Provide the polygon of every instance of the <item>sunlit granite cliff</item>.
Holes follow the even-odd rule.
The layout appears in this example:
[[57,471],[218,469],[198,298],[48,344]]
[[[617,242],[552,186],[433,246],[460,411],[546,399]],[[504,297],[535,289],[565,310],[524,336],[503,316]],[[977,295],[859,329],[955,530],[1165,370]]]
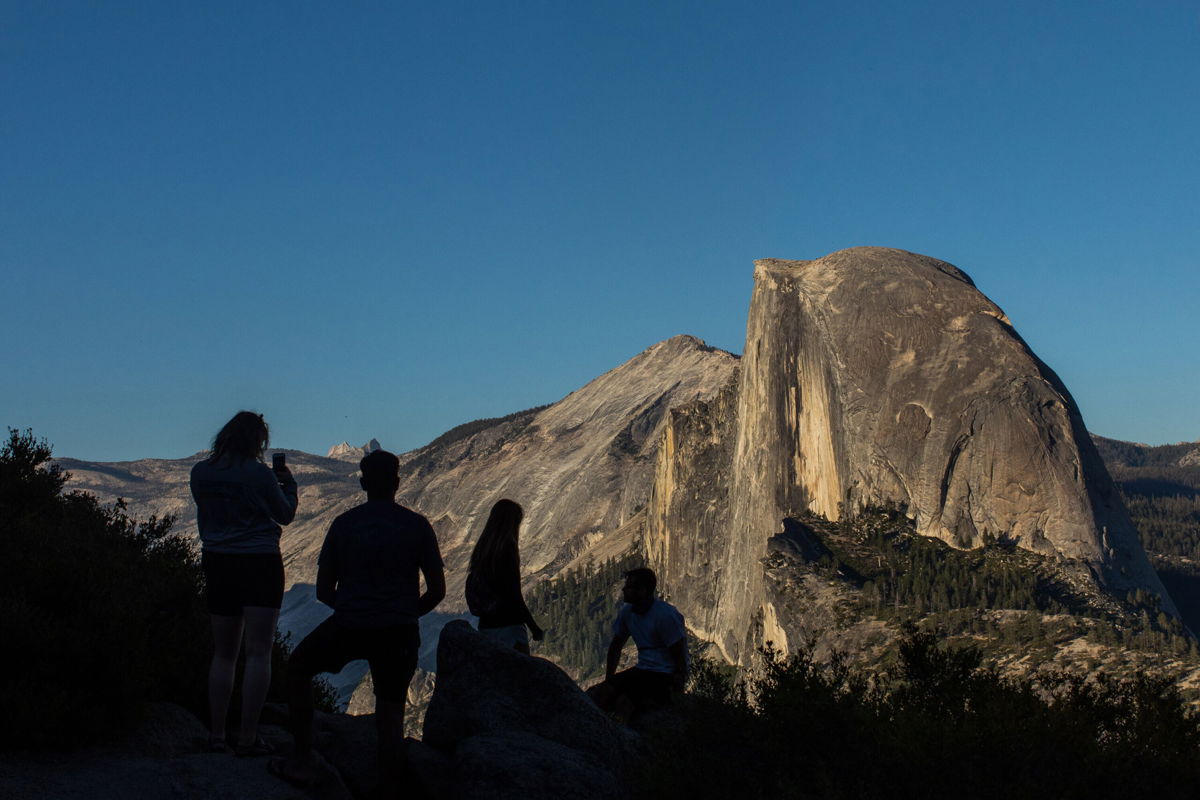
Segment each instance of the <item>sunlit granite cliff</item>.
[[813,261],[759,260],[739,378],[715,399],[673,411],[665,434],[648,521],[647,548],[700,633],[718,643],[727,657],[736,661],[751,641],[754,621],[771,628],[775,612],[763,595],[761,563],[769,537],[781,530],[783,518],[808,510],[833,519],[870,504],[894,503],[905,507],[921,533],[962,548],[978,546],[988,537],[1004,538],[1085,569],[1110,592],[1142,587],[1162,596],[1165,608],[1174,609],[1141,547],[1134,528],[1064,384],[1025,344],[1003,313],[959,269],[935,259],[898,250],[872,247],[844,250]]

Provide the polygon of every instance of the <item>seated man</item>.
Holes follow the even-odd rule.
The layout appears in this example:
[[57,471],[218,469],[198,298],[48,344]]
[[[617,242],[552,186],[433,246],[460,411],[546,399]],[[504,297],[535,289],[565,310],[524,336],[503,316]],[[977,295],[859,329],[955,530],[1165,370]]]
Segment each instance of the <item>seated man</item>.
[[[643,567],[628,571],[623,590],[624,604],[613,625],[613,635],[607,656],[605,681],[587,690],[590,697],[604,710],[616,713],[626,723],[634,713],[661,707],[670,702],[671,689],[682,690],[686,681],[688,670],[686,635],[683,617],[676,608],[655,596],[656,576],[652,569]],[[639,652],[636,667],[618,672],[617,668],[624,645],[631,636]]]
[[[289,659],[289,703],[295,747],[290,759],[274,759],[268,764],[273,773],[298,786],[311,783],[314,776],[311,760],[313,707],[312,678],[320,672],[338,673],[350,660],[369,660],[376,699],[376,719],[379,737],[379,765],[383,794],[390,797],[398,791],[408,764],[404,752],[404,715],[408,686],[417,665],[419,641],[418,618],[432,610],[445,596],[443,565],[435,533],[425,517],[394,502],[399,483],[397,456],[378,449],[360,460],[361,486],[367,493],[367,502],[340,515],[332,522],[319,556],[316,593],[318,600],[332,607],[335,613],[302,640]],[[420,595],[418,572],[424,577],[426,592]]]

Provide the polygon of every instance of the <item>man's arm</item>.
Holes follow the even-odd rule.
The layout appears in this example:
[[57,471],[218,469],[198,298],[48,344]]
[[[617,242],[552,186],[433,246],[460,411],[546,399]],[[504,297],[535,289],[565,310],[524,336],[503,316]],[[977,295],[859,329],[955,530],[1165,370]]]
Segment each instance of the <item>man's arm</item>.
[[438,563],[434,565],[422,565],[421,570],[425,582],[426,590],[418,599],[418,614],[423,616],[431,611],[444,599],[446,591],[444,572],[442,565]]
[[316,583],[316,596],[319,601],[332,608],[335,608],[337,578],[333,570],[325,564],[321,564],[318,568]]
[[316,580],[316,596],[319,601],[330,607],[335,609],[336,589],[339,574],[337,556],[337,547],[334,542],[339,521],[335,519],[329,530],[323,543],[318,559],[318,568]]
[[606,672],[605,679],[608,680],[616,674],[623,648],[628,639],[628,635],[621,635],[619,634],[614,636],[609,646],[606,662]]
[[426,518],[420,517],[424,530],[424,536],[419,563],[419,569],[424,579],[426,591],[418,599],[418,615],[422,616],[430,612],[444,599],[446,590],[443,564],[435,532]]
[[681,692],[684,687],[688,676],[687,645],[686,635],[669,647],[668,652],[674,664],[674,670],[672,674],[672,685]]

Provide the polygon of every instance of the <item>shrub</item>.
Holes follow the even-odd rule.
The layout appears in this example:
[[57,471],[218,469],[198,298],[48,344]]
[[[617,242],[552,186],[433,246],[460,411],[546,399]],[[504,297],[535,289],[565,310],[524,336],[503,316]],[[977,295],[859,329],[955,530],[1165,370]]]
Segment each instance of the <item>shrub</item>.
[[[51,463],[51,448],[30,433],[10,429],[8,441],[0,448],[0,542],[5,556],[0,561],[0,642],[4,643],[5,657],[0,663],[0,708],[5,709],[5,724],[0,731],[0,748],[72,747],[109,737],[136,724],[147,702],[163,700],[179,703],[206,719],[206,680],[211,648],[210,625],[202,594],[203,577],[194,543],[171,531],[172,517],[133,520],[122,501],[106,508],[88,493],[63,491],[68,476]],[[288,639],[276,636],[269,700],[284,700],[284,667],[289,650]],[[333,711],[334,695],[327,682],[318,682],[318,705]],[[236,715],[238,700],[235,692],[230,715]]]
[[1142,796],[1152,785],[1155,797],[1192,797],[1200,779],[1200,725],[1170,681],[1142,675],[1130,681],[1051,674],[1030,678],[1008,678],[983,665],[977,648],[948,646],[932,632],[907,629],[893,668],[872,675],[854,669],[836,657],[829,663],[815,663],[809,646],[785,659],[768,648],[760,652],[761,666],[738,685],[723,668],[701,664],[685,707],[686,722],[669,735],[650,735],[657,756],[643,774],[639,794],[654,798],[714,797],[893,798],[956,796],[977,798],[1048,797],[1120,798]]
[[0,737],[0,746],[70,746],[95,739],[136,722],[146,700],[169,699],[194,707],[202,702],[208,642],[207,619],[201,598],[202,578],[193,544],[170,531],[171,517],[137,521],[128,516],[123,502],[104,508],[90,494],[63,491],[67,475],[50,463],[51,449],[28,432],[12,431],[0,451],[0,528],[5,556],[0,562],[0,636],[7,654],[0,669],[0,696],[8,718]]

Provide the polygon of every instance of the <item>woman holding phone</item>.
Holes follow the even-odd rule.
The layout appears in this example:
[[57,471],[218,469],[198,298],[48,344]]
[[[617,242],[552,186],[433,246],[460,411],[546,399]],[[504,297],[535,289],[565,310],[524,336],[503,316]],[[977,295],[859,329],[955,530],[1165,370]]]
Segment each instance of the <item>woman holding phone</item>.
[[521,506],[512,500],[502,499],[495,503],[471,556],[466,588],[467,601],[471,612],[478,616],[480,632],[526,654],[530,653],[528,629],[534,640],[542,640],[543,632],[534,619],[524,600],[521,588],[518,538],[523,512]]
[[[196,503],[206,595],[215,643],[208,679],[210,722],[209,750],[216,752],[234,752],[240,756],[267,755],[275,750],[257,734],[258,720],[270,682],[272,649],[283,592],[284,575],[279,543],[283,527],[293,520],[298,504],[297,485],[280,452],[275,455],[273,469],[261,461],[269,443],[269,429],[261,414],[241,410],[215,436],[210,456],[196,464],[191,472],[190,489]],[[232,747],[227,743],[226,723],[238,656],[244,639],[246,649],[239,733]]]

